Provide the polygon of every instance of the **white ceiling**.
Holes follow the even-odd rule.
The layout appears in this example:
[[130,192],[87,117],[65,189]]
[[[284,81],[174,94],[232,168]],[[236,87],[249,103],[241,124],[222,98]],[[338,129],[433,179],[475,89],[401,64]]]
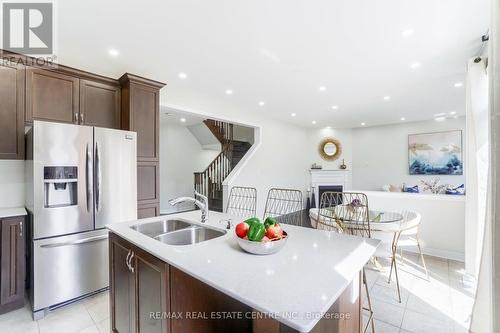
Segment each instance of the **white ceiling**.
[[[489,0],[314,0],[259,0],[249,1],[223,0],[135,1],[113,0],[61,0],[57,2],[58,54],[61,63],[118,78],[125,71],[166,82],[168,86],[162,90],[161,105],[173,105],[216,113],[218,107],[243,112],[266,113],[276,118],[305,126],[313,126],[310,121],[317,120],[317,126],[356,127],[365,122],[367,126],[399,122],[402,116],[408,121],[432,118],[434,114],[453,111],[464,115],[465,88],[454,88],[454,83],[465,80],[466,61],[479,52],[481,35],[489,28]],[[120,52],[116,58],[107,54],[110,47]],[[401,35],[408,28],[415,32],[408,38]],[[188,74],[185,80],[178,78],[179,71]],[[417,70],[409,67],[416,62],[422,64]],[[225,89],[233,89],[233,95],[225,95]],[[390,101],[384,101],[383,96],[391,96]],[[265,106],[259,106],[258,101],[265,101]],[[332,110],[331,105],[338,105],[338,110]],[[319,91],[320,86],[327,87],[324,92]]]

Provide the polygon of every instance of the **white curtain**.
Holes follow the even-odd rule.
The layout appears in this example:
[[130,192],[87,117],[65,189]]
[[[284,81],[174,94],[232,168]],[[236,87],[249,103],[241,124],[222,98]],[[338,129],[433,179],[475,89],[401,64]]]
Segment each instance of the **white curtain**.
[[[481,248],[479,267],[475,261],[473,269],[479,268],[477,289],[471,321],[470,332],[479,333],[490,333],[498,331],[499,320],[496,315],[500,309],[498,304],[500,300],[498,286],[498,280],[495,276],[495,266],[498,266],[500,257],[497,250],[499,237],[495,237],[494,231],[498,236],[498,227],[500,220],[496,215],[499,185],[495,181],[498,177],[498,161],[500,152],[498,148],[498,138],[500,134],[500,123],[497,115],[500,109],[500,87],[494,87],[500,78],[500,61],[498,49],[500,45],[499,25],[500,21],[500,0],[492,0],[492,15],[488,62],[489,84],[488,135],[490,141],[489,160],[490,169],[487,175],[487,193],[485,217],[482,229],[475,235],[478,242],[474,247]],[[481,241],[481,232],[483,236]]]
[[479,267],[484,235],[486,217],[488,184],[489,156],[489,121],[488,98],[488,78],[485,57],[478,62],[473,59],[469,61],[467,70],[466,119],[466,149],[467,154],[466,163],[466,207],[465,230],[466,239],[465,250],[465,264],[467,273],[477,278],[479,271]]

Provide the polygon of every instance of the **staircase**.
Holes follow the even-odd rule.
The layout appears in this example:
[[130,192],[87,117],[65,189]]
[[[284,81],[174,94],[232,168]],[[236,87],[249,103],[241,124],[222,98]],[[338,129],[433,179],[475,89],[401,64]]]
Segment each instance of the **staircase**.
[[218,155],[203,172],[194,172],[194,186],[196,191],[208,197],[210,210],[223,212],[222,195],[223,190],[222,185],[224,180],[236,166],[250,148],[252,144],[242,141],[237,141],[233,139],[233,124],[214,120],[208,119],[203,122],[221,144],[221,151]]

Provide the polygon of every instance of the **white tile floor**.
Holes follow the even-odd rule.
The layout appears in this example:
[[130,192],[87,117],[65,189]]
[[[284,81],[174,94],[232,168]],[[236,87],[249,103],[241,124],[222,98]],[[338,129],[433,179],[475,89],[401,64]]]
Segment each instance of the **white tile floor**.
[[109,296],[108,292],[103,292],[92,297],[58,309],[50,313],[42,319],[37,321],[32,320],[31,312],[28,305],[23,308],[0,316],[0,332],[19,333],[110,333],[109,316]]
[[[394,278],[390,284],[387,283],[388,269],[384,272],[377,272],[373,270],[366,269],[373,309],[375,313],[375,328],[377,333],[407,332],[418,333],[460,333],[467,332],[468,324],[473,302],[473,294],[471,284],[464,275],[462,263],[430,257],[426,257],[426,261],[430,275],[427,281],[420,264],[417,264],[417,256],[413,254],[405,254],[404,265],[399,266],[399,273],[402,295],[402,303],[398,302]],[[109,323],[109,295],[107,291],[93,297],[53,311],[44,318],[38,321],[32,321],[30,310],[26,307],[0,316],[0,332],[19,333],[106,333],[110,332]],[[380,261],[386,266],[388,262]]]
[[401,291],[401,304],[398,300],[394,273],[390,285],[387,281],[389,272],[389,261],[381,261],[386,269],[383,273],[366,268],[367,277],[375,320],[375,332],[380,333],[405,332],[420,333],[459,333],[468,332],[468,326],[474,298],[473,283],[465,276],[463,263],[433,257],[425,256],[427,267],[429,271],[428,281],[420,262],[415,254],[404,253],[404,263],[399,265],[398,269]]

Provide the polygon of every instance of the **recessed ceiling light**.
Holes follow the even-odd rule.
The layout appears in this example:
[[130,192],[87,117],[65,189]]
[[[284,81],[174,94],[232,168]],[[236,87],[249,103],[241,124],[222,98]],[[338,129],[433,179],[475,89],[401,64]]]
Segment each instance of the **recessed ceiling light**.
[[446,115],[446,113],[437,113],[432,116],[436,117],[441,117]]
[[180,122],[184,122],[182,123],[186,122],[186,118],[180,118]]
[[389,96],[384,96],[383,99],[384,100],[388,101],[389,100],[392,98]]
[[327,126],[326,129],[331,129],[331,126]]
[[409,36],[413,35],[414,31],[413,29],[407,29],[403,31],[402,32],[402,36],[405,37],[411,37]]
[[330,107],[334,110],[337,110],[338,108],[338,106],[336,105],[334,105]]
[[265,104],[265,102],[263,101],[261,101],[257,104],[260,106],[264,106]]
[[436,117],[435,120],[436,121],[440,122],[446,120],[446,117]]
[[181,79],[185,79],[187,78],[187,74],[183,72],[180,72],[178,75],[179,78]]
[[414,63],[413,63],[410,65],[411,69],[418,69],[421,65],[420,63],[416,62]]
[[361,126],[365,126],[366,124],[367,123],[363,122],[362,121]]
[[228,95],[232,95],[233,93],[234,92],[230,89],[228,89],[224,92]]
[[114,49],[109,49],[108,52],[108,54],[114,57],[116,57],[120,54],[118,50]]
[[317,123],[314,119],[311,123],[313,124],[313,125]]
[[407,119],[405,117],[401,117],[400,119],[401,121],[405,121]]
[[451,110],[450,115],[455,115],[456,113],[456,111],[452,111]]
[[291,113],[291,117],[296,117],[296,113]]
[[463,83],[461,82],[456,82],[455,84],[454,82],[454,87],[459,88],[457,87],[462,87],[463,85]]
[[324,86],[320,86],[319,88],[319,92],[320,91],[322,92],[326,90],[326,87]]

